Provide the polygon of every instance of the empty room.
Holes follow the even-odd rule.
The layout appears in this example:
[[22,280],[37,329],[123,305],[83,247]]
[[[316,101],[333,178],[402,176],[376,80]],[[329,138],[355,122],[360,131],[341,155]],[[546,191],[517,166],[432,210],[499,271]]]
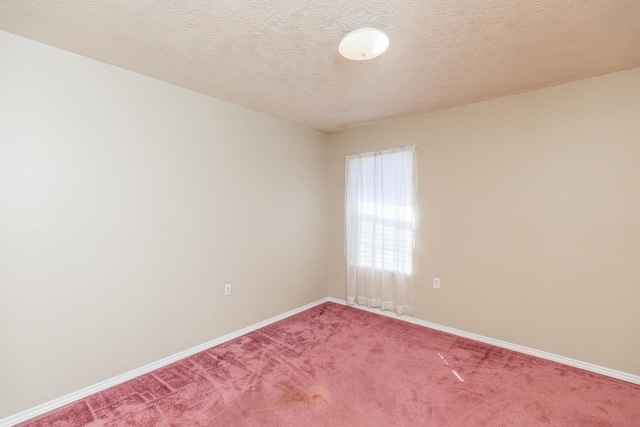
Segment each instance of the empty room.
[[341,1],[0,0],[0,426],[640,426],[640,0],[529,1],[479,0]]

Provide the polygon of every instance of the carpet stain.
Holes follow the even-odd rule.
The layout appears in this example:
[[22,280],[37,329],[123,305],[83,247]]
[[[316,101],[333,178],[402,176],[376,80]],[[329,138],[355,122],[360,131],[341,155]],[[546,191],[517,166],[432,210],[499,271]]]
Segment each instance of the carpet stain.
[[316,412],[323,413],[328,411],[331,400],[331,393],[327,388],[320,386],[313,386],[304,390],[298,390],[292,389],[285,392],[279,401],[280,404],[287,405],[303,404],[311,406]]

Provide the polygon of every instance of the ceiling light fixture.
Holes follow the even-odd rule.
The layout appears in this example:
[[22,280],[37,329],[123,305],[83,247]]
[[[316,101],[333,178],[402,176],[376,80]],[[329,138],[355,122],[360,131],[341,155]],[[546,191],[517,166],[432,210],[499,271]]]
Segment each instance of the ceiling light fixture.
[[367,60],[375,58],[379,56],[386,51],[389,45],[389,40],[386,34],[381,30],[374,28],[360,28],[345,35],[339,45],[339,53],[344,57],[351,60]]

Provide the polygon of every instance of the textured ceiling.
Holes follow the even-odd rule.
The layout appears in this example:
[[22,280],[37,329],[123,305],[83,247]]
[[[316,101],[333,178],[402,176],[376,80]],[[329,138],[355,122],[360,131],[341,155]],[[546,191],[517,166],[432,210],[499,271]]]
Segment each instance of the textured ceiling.
[[[248,107],[331,132],[385,118],[421,113],[609,72],[640,66],[640,0],[335,0],[208,0],[0,0],[0,29]],[[372,61],[354,62],[338,56],[337,45],[349,30],[371,25],[385,30],[391,40],[388,52]]]

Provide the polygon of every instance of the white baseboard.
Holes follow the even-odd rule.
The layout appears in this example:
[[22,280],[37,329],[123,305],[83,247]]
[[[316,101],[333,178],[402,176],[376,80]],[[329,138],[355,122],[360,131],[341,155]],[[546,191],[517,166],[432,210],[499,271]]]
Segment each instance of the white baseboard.
[[216,346],[269,325],[304,311],[328,301],[328,297],[316,301],[247,327],[194,347],[125,373],[37,406],[0,420],[0,427],[9,427],[36,417],[53,410],[96,393],[130,380],[185,358],[202,351]]
[[[382,315],[451,334],[507,349],[560,363],[617,379],[640,385],[640,376],[635,375],[589,363],[519,345],[461,330],[406,316],[399,316],[393,312],[379,310],[357,305],[352,307],[376,314]],[[346,305],[346,300],[329,297],[328,300],[337,304]]]
[[[9,427],[36,417],[93,394],[135,378],[190,356],[199,352],[216,346],[299,313],[328,301],[346,306],[346,301],[331,297],[327,297],[223,336],[152,363],[101,382],[0,420],[0,427]],[[356,305],[355,308],[433,329],[496,346],[560,363],[621,380],[640,385],[640,376],[638,376],[554,354],[499,340],[441,325],[407,316],[399,316],[394,313]]]

